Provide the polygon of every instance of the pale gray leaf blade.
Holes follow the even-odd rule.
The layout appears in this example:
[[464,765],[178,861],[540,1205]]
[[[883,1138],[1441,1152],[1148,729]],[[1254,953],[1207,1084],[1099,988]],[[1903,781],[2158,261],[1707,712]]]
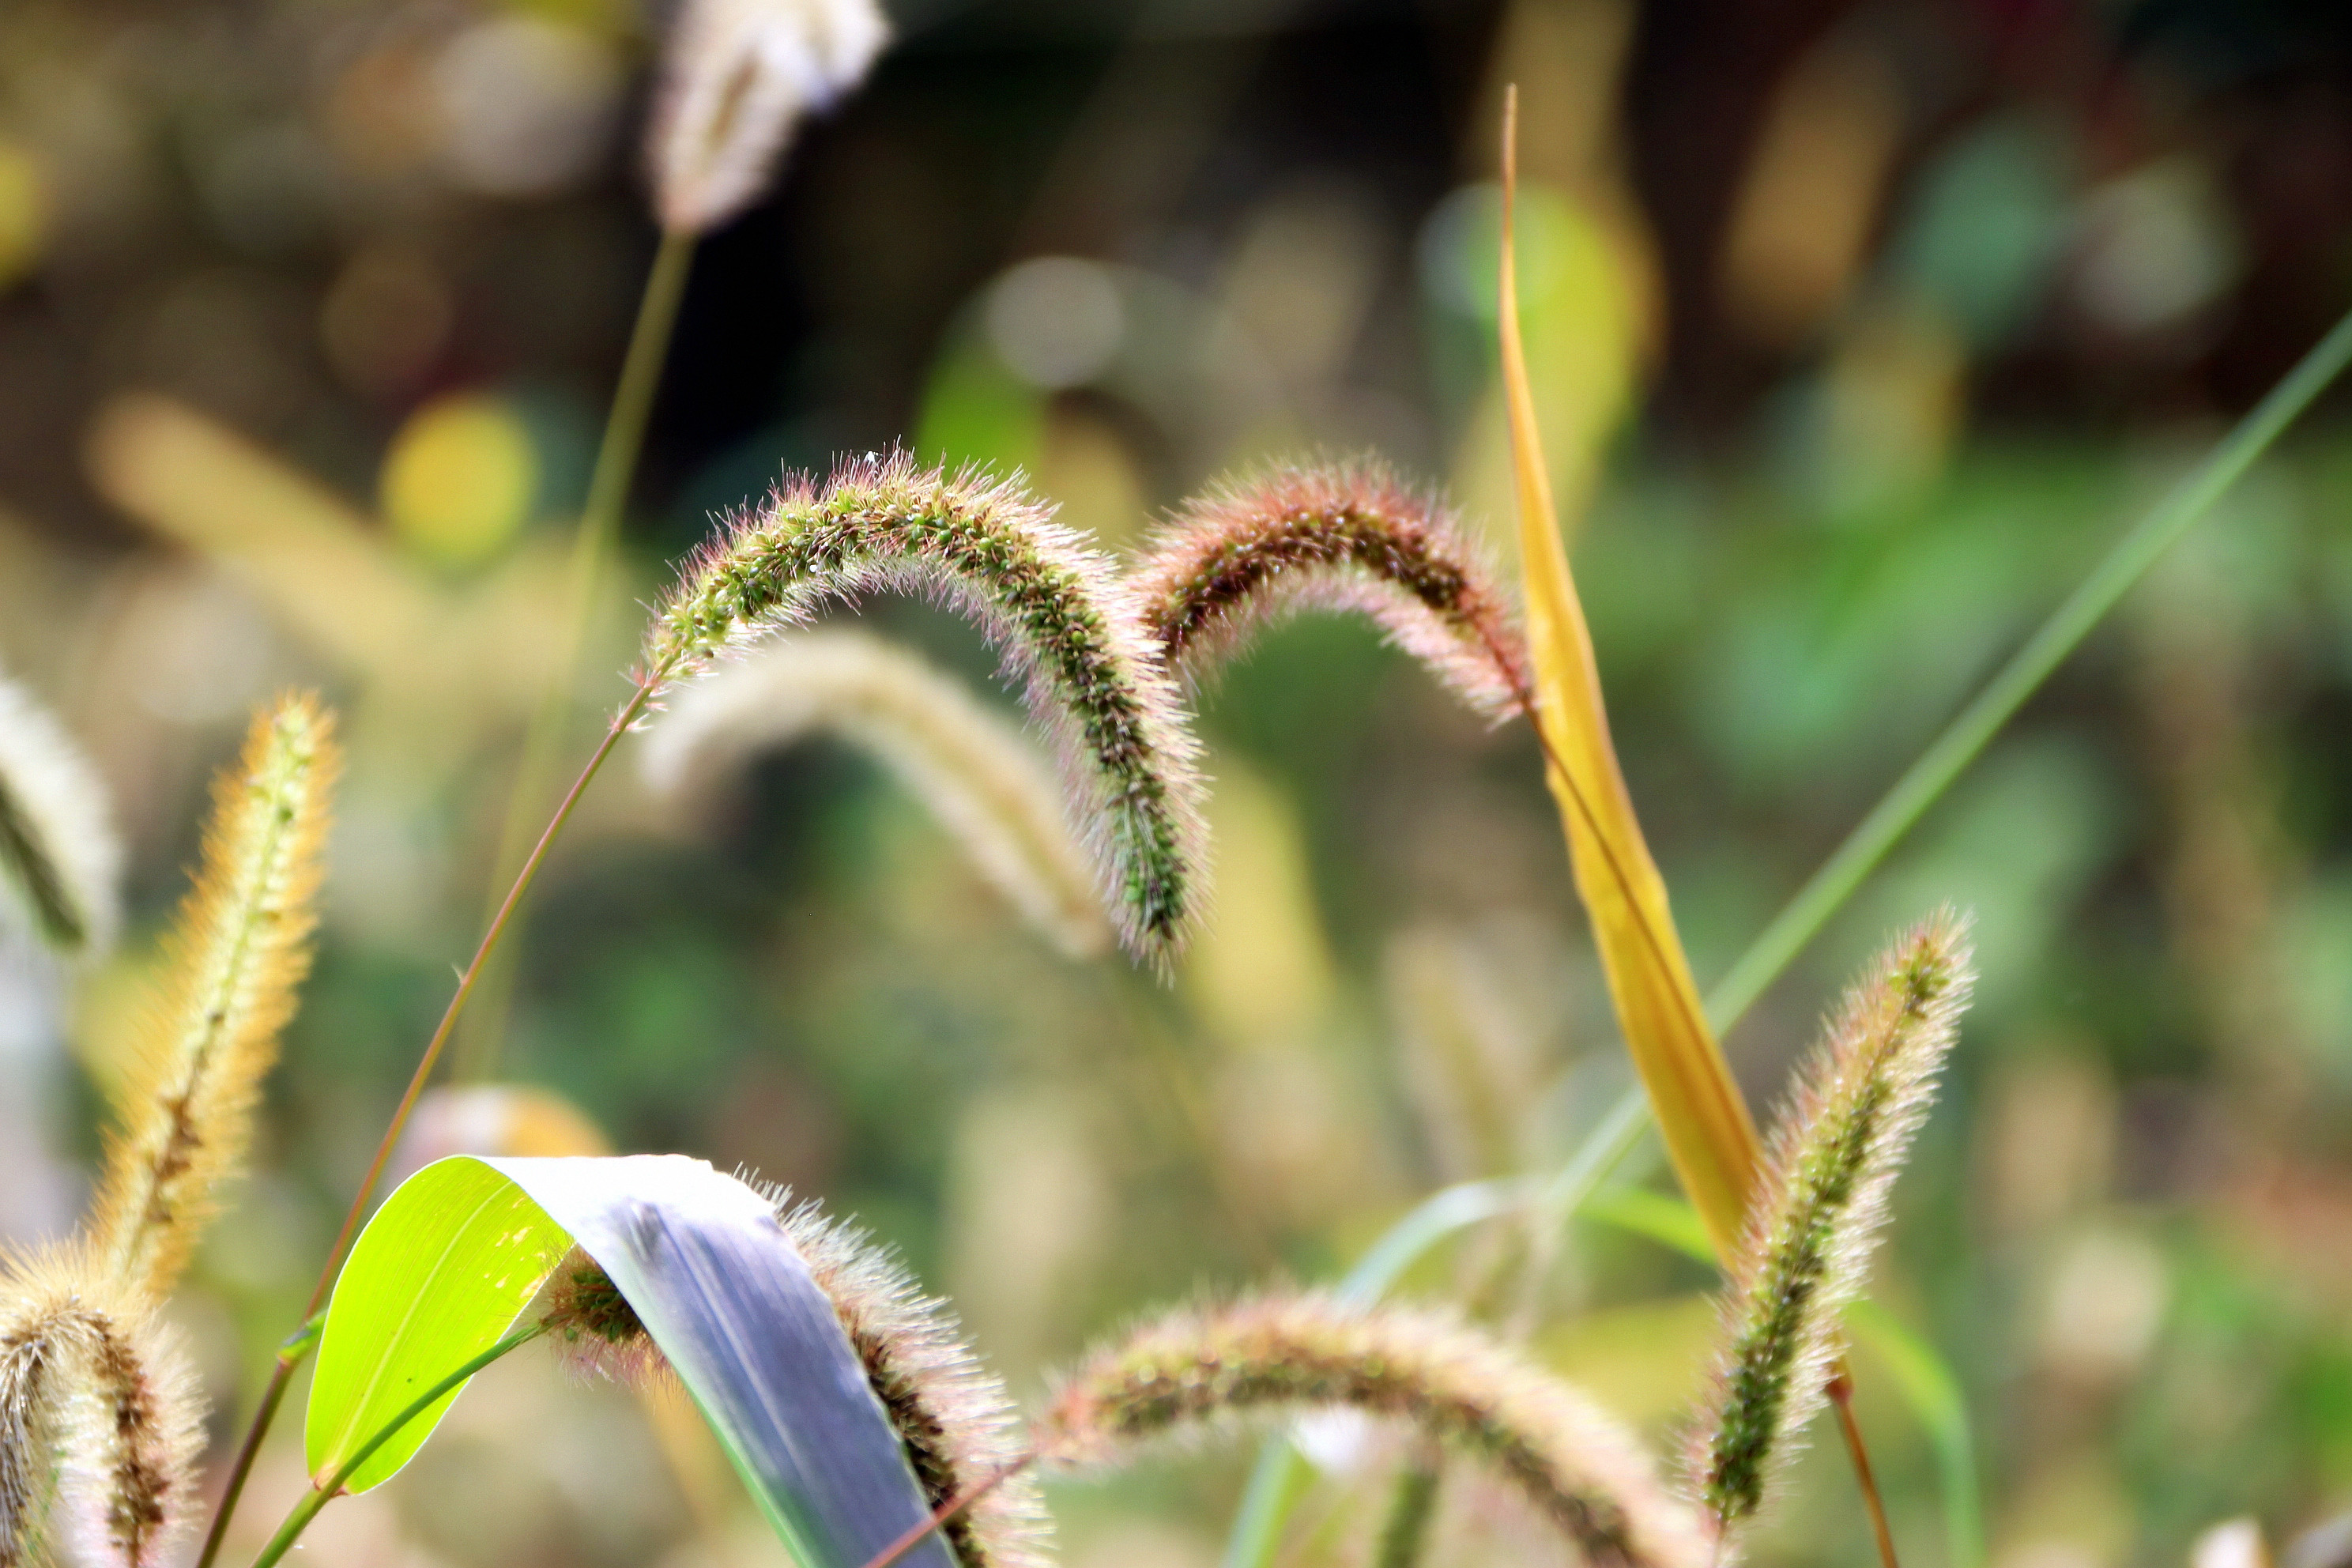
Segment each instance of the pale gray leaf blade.
[[[682,1155],[593,1159],[496,1158],[484,1161],[520,1186],[605,1269],[684,1383],[778,1533],[804,1568],[857,1568],[929,1516],[929,1509],[854,1345],[765,1199],[741,1182]],[[935,1534],[900,1561],[924,1568],[956,1568],[950,1547]]]

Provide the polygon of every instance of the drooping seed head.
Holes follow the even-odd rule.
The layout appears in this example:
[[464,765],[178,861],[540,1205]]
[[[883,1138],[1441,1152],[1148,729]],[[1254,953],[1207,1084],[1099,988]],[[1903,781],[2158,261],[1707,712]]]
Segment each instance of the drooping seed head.
[[72,1560],[142,1568],[162,1562],[199,1505],[194,1466],[202,1447],[200,1399],[184,1355],[144,1301],[108,1281],[78,1248],[45,1259],[17,1264],[0,1285],[0,1568],[47,1561],[60,1541]]
[[1531,688],[1525,668],[1523,636],[1493,569],[1433,496],[1411,489],[1376,460],[1277,468],[1228,482],[1189,502],[1156,538],[1130,579],[1139,611],[1171,669],[1197,676],[1238,653],[1257,630],[1282,615],[1308,607],[1362,612],[1379,623],[1392,642],[1422,661],[1474,709],[1493,718],[1525,710]]
[[1107,558],[1082,544],[1018,486],[971,472],[925,469],[900,452],[845,461],[823,486],[798,478],[697,553],[649,629],[643,678],[657,689],[682,676],[705,670],[718,653],[810,617],[824,604],[881,589],[926,593],[978,622],[1024,684],[1031,714],[1059,741],[1105,892],[1131,949],[1156,961],[1170,957],[1200,904],[1200,823],[1193,741],[1153,647],[1139,631]]
[[538,1304],[548,1341],[563,1362],[582,1373],[636,1387],[667,1370],[667,1363],[635,1310],[602,1266],[575,1245],[558,1264],[541,1289]]
[[858,82],[887,38],[888,26],[873,0],[683,0],[668,46],[648,152],[658,216],[666,229],[698,235],[717,226],[757,199],[800,119],[828,108]]
[[339,764],[332,719],[310,696],[293,695],[257,716],[240,757],[216,779],[199,872],[165,942],[166,977],[147,1012],[136,1055],[118,1094],[121,1128],[110,1144],[99,1205],[90,1226],[94,1260],[128,1289],[157,1300],[168,1293],[211,1210],[212,1189],[244,1156],[259,1082],[276,1058],[278,1033],[296,1009],[298,985],[308,972],[330,793]]
[[1694,1426],[1688,1461],[1695,1488],[1722,1531],[1758,1512],[1804,1426],[1820,1408],[1839,1349],[1838,1314],[1860,1291],[1895,1177],[1933,1099],[1937,1075],[1955,1037],[1971,983],[1964,921],[1946,910],[1900,938],[1847,993],[1775,1131],[1752,1206],[1747,1243],[1728,1268],[1713,1379]]
[[44,944],[61,953],[79,955],[101,951],[111,940],[119,920],[120,847],[110,823],[104,787],[60,724],[17,684],[0,677],[0,923],[21,923]]
[[1213,1423],[1322,1406],[1347,1406],[1400,1422],[1506,1479],[1596,1564],[1695,1568],[1707,1558],[1697,1522],[1660,1484],[1648,1458],[1630,1435],[1570,1386],[1481,1331],[1450,1319],[1397,1308],[1354,1309],[1320,1295],[1274,1296],[1175,1314],[1146,1324],[1091,1358],[1063,1381],[1034,1428],[1042,1461],[1058,1468],[1095,1468],[1124,1463],[1145,1443],[1200,1430]]
[[641,757],[644,776],[658,794],[677,795],[691,773],[820,731],[835,733],[869,752],[914,793],[958,841],[976,869],[1029,923],[1072,958],[1096,957],[1112,937],[1089,861],[1065,814],[1064,793],[1032,744],[1005,718],[976,700],[965,687],[913,653],[854,630],[820,630],[784,638],[688,688],[652,728]]
[[941,1528],[962,1568],[1044,1568],[1050,1529],[1035,1481],[1020,1467],[1026,1454],[1015,1412],[1001,1381],[972,1355],[947,1303],[924,1295],[903,1268],[854,1226],[824,1218],[813,1203],[793,1206],[788,1193],[774,1193],[784,1226],[866,1365],[869,1381],[898,1433],[927,1500],[934,1510],[1001,1476],[986,1493]]

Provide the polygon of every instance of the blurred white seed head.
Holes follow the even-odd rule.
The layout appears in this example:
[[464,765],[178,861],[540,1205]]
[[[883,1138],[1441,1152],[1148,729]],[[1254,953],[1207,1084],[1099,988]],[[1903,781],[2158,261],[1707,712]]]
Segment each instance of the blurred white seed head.
[[1010,721],[978,702],[965,687],[916,655],[855,630],[831,629],[786,637],[684,689],[653,727],[641,759],[646,780],[661,795],[680,795],[699,775],[820,731],[834,733],[871,753],[907,786],[959,842],[975,869],[1036,930],[1069,957],[1093,958],[1108,949],[1112,935],[1089,858],[1066,816],[1061,788],[1049,763]]
[[24,929],[54,952],[93,954],[109,945],[119,921],[120,846],[110,824],[103,785],[60,724],[20,687],[0,676],[0,927]]
[[16,1258],[0,1280],[0,1568],[58,1562],[151,1568],[172,1558],[172,1549],[201,1502],[194,1468],[203,1446],[201,1394],[176,1337],[157,1321],[144,1296],[114,1288],[78,1247],[34,1258]]
[[874,0],[683,0],[672,35],[648,150],[659,220],[669,230],[698,234],[718,226],[757,198],[801,117],[831,106],[860,79],[887,38],[887,25]]

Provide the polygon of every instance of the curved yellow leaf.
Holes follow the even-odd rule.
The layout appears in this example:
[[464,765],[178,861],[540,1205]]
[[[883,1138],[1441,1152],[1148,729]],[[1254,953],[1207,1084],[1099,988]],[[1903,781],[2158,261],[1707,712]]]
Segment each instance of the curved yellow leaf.
[[[1530,658],[1549,783],[1563,816],[1578,889],[1590,917],[1622,1033],[1652,1101],[1670,1160],[1720,1252],[1736,1251],[1760,1152],[1754,1122],[1707,1023],[1672,919],[1664,888],[1643,838],[1613,750],[1587,626],[1561,542],[1517,321],[1512,215],[1516,184],[1516,93],[1507,102],[1504,149],[1504,212],[1498,311],[1502,366],[1513,454]],[[1591,437],[1596,447],[1619,410],[1596,406]]]

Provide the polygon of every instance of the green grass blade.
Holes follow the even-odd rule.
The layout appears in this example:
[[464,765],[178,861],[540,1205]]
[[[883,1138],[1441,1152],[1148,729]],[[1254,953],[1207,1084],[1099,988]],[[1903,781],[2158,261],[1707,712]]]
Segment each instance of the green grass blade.
[[1757,1000],[1891,849],[1975,759],[1993,737],[2173,543],[2206,513],[2352,361],[2352,314],[2347,314],[2168,494],[2115,545],[2085,579],[1939,735],[1743,954],[1707,998],[1708,1019],[1718,1031],[1728,1029]]
[[1222,1568],[1264,1568],[1274,1562],[1287,1519],[1314,1479],[1313,1467],[1286,1437],[1276,1437],[1265,1442],[1252,1472],[1222,1560]]
[[1582,1206],[1580,1216],[1641,1236],[1712,1267],[1717,1257],[1695,1208],[1680,1198],[1647,1188],[1622,1184],[1595,1193]]
[[[314,1476],[336,1471],[419,1394],[507,1334],[572,1240],[510,1180],[478,1162],[455,1157],[432,1163],[404,1183],[371,1219],[337,1280],[321,1335],[305,1426],[306,1464]],[[384,1443],[345,1482],[354,1494],[376,1487],[404,1467],[432,1433],[461,1384]]]
[[[2352,314],[2347,314],[2159,504],[2130,531],[1929,747],[1745,952],[1706,999],[1706,1019],[1718,1037],[1729,1030],[1991,739],[2165,552],[2210,509],[2352,361]],[[1223,1558],[1224,1568],[1264,1568],[1270,1563],[1305,1465],[1286,1441],[1275,1440],[1262,1453]],[[1496,1183],[1465,1184],[1433,1194],[1373,1245],[1359,1269],[1377,1261],[1381,1289],[1445,1236],[1497,1213],[1484,1206]],[[1554,1178],[1554,1190],[1581,1186],[1589,1204],[1593,1185],[1629,1153],[1653,1121],[1645,1093],[1636,1083],[1605,1116],[1600,1135]],[[1971,1521],[1950,1524],[1955,1546],[1975,1542],[1976,1558],[1954,1557],[1959,1568],[1981,1560],[1981,1525],[1971,1457],[1965,1482]],[[1940,1447],[1949,1508],[1956,1508],[1958,1459]],[[1567,1201],[1551,1211],[1563,1223],[1579,1206]]]
[[442,1377],[353,1447],[351,1457],[320,1479],[314,1478],[312,1489],[302,1497],[256,1559],[251,1568],[273,1568],[294,1545],[311,1520],[335,1497],[342,1494],[347,1481],[371,1460],[375,1454],[430,1411],[437,1422],[439,1410],[479,1371],[545,1331],[537,1324],[509,1332]]
[[1874,1302],[1862,1300],[1848,1307],[1843,1321],[1855,1342],[1868,1347],[1888,1368],[1898,1389],[1927,1432],[1937,1460],[1944,1500],[1950,1568],[1982,1568],[1986,1534],[1974,1439],[1964,1396],[1949,1366],[1933,1346]]

